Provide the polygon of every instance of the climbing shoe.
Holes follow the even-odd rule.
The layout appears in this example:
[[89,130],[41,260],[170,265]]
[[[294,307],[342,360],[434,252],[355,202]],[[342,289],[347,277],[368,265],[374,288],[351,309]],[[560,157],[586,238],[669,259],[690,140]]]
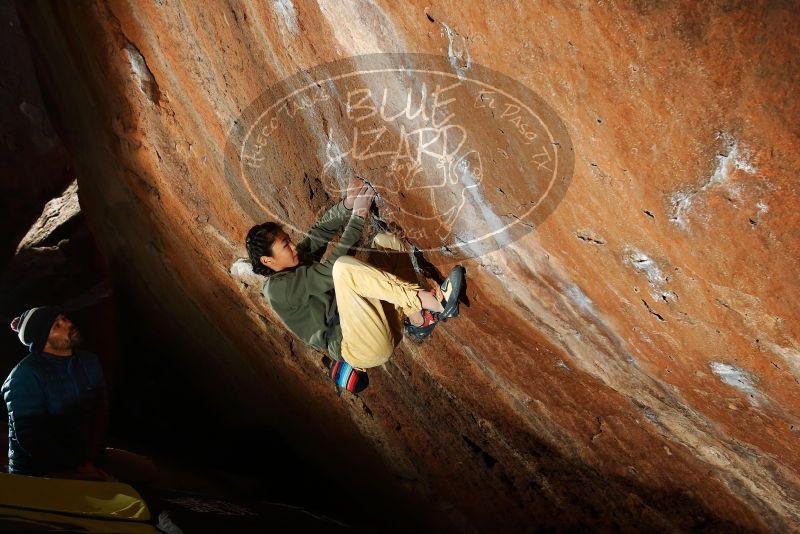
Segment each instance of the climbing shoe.
[[431,333],[435,327],[438,321],[428,309],[422,309],[423,320],[423,324],[418,326],[411,323],[407,317],[404,318],[404,325],[405,331],[418,341],[421,341],[427,338]]
[[445,280],[440,286],[440,293],[438,296],[444,309],[442,312],[435,312],[432,314],[435,319],[444,321],[459,315],[459,296],[462,288],[465,275],[465,270],[463,266],[457,264],[450,272]]
[[351,392],[357,394],[366,389],[369,383],[369,379],[365,370],[353,367],[344,360],[334,360],[327,355],[323,355],[322,361],[327,373],[337,386],[337,394],[341,394],[341,390],[346,390]]

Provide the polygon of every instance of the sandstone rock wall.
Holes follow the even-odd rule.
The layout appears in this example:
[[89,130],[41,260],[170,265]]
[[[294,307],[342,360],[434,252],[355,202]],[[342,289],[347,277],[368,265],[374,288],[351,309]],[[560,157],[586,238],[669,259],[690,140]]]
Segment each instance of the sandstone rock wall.
[[[126,282],[190,332],[207,357],[187,363],[217,386],[208,393],[241,410],[237,418],[272,420],[311,458],[338,451],[352,478],[379,501],[416,494],[456,528],[493,530],[553,527],[788,530],[800,520],[798,431],[800,334],[794,303],[798,296],[798,105],[800,15],[792,2],[610,2],[569,4],[493,2],[276,2],[113,2],[19,5],[77,163],[82,203],[99,243]],[[422,345],[404,342],[388,365],[370,373],[371,387],[360,397],[336,396],[315,355],[286,334],[255,288],[230,277],[230,266],[244,254],[243,237],[261,206],[304,228],[335,198],[319,179],[325,146],[348,111],[342,99],[302,114],[291,132],[309,140],[308,152],[293,151],[288,133],[262,171],[261,189],[237,190],[225,146],[241,138],[239,121],[268,87],[303,69],[357,55],[390,52],[443,56],[461,80],[484,66],[512,78],[538,95],[563,123],[571,143],[574,170],[561,202],[524,234],[467,256],[429,249],[424,257],[444,273],[456,259],[467,266],[469,307]],[[504,214],[503,186],[525,191],[525,168],[501,176],[483,173],[479,197],[468,198],[477,226]],[[467,131],[496,143],[512,134],[491,131],[488,121],[468,123]],[[412,202],[393,199],[404,211],[387,221],[408,232]]]

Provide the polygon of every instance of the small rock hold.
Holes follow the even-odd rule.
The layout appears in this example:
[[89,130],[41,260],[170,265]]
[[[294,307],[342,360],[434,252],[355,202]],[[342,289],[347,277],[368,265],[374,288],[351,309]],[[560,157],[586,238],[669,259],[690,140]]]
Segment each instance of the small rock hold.
[[606,242],[602,237],[589,230],[580,230],[576,233],[576,237],[588,243],[600,245],[604,245]]

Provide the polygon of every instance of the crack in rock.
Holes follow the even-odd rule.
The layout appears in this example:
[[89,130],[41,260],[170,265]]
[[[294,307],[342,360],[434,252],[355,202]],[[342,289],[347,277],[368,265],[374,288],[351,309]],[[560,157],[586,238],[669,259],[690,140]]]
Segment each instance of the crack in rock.
[[161,100],[161,93],[158,85],[143,56],[136,46],[125,38],[126,43],[124,49],[127,54],[130,63],[131,71],[138,83],[139,88],[146,97],[155,105],[159,105]]

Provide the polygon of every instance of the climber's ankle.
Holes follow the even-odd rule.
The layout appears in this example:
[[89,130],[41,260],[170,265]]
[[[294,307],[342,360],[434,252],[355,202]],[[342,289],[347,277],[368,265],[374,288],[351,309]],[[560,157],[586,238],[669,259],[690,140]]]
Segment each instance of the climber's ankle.
[[412,325],[419,326],[421,326],[424,322],[422,311],[420,310],[408,316],[407,316],[409,321]]
[[430,291],[424,290],[417,291],[417,295],[423,308],[435,312],[442,312],[444,309],[439,301]]

